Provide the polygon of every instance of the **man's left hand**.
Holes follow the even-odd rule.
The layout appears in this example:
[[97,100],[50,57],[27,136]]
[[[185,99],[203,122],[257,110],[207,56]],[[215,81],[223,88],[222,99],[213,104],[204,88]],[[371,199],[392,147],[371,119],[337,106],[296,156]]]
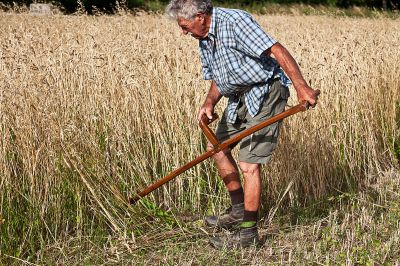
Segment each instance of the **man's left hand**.
[[308,86],[309,85],[305,85],[300,88],[297,88],[297,97],[299,102],[307,101],[311,107],[315,107],[317,103],[318,97],[320,94],[320,90],[315,90]]

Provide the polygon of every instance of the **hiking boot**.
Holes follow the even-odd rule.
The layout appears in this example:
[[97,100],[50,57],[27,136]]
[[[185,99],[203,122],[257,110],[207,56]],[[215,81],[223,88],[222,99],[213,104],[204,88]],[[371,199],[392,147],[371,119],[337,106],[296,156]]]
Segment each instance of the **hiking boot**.
[[209,242],[214,248],[221,249],[231,249],[244,248],[253,246],[256,247],[260,245],[258,234],[257,226],[256,225],[246,228],[240,228],[240,230],[235,233],[230,235],[223,238],[219,237],[212,237]]
[[218,227],[220,228],[229,229],[240,224],[242,222],[244,214],[244,203],[239,203],[241,204],[236,204],[231,207],[225,211],[223,215],[217,216],[209,216],[205,218],[205,224],[210,227]]

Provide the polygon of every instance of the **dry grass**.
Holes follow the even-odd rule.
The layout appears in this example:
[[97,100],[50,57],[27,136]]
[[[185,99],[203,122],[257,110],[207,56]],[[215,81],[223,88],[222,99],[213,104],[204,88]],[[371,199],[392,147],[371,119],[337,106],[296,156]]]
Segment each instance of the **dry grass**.
[[[86,261],[96,263],[122,259],[142,262],[150,247],[167,252],[158,259],[160,264],[169,258],[184,264],[204,263],[217,255],[205,255],[197,261],[193,250],[206,247],[203,230],[181,224],[182,218],[173,215],[189,214],[192,220],[219,209],[228,200],[211,162],[195,167],[149,196],[150,201],[134,207],[127,206],[123,199],[187,162],[204,151],[205,141],[193,120],[210,85],[201,79],[196,42],[181,35],[174,24],[157,15],[123,16],[67,16],[39,17],[0,13],[0,173],[0,241],[1,253],[5,258],[16,257],[29,261],[61,263]],[[398,166],[394,148],[400,139],[396,115],[400,99],[400,51],[398,47],[400,21],[384,18],[366,19],[290,16],[259,16],[257,21],[292,52],[312,86],[323,91],[318,108],[287,120],[279,147],[272,162],[265,167],[263,205],[263,225],[272,228],[277,224],[277,209],[284,216],[331,196],[341,199],[340,192],[361,189],[356,198],[369,197],[366,191],[391,169],[393,179],[398,181]],[[361,208],[354,219],[350,204],[342,207],[343,218],[335,218],[335,210],[328,209],[327,218],[321,218],[322,214],[311,215],[312,224],[292,228],[300,222],[301,215],[289,217],[288,229],[251,258],[234,257],[257,264],[267,252],[271,261],[298,261],[305,253],[311,261],[327,263],[330,257],[338,260],[343,248],[363,247],[360,239],[345,231],[355,229],[357,225],[379,228],[381,224],[367,219],[379,219],[372,207],[366,215]],[[313,235],[319,222],[327,224],[338,244],[327,248],[317,247],[301,254],[302,242]],[[183,250],[194,255],[187,257],[167,256],[174,251],[167,238],[180,239],[184,244],[193,243]],[[391,259],[390,243],[398,240],[398,234],[380,239],[389,249],[387,259]],[[88,253],[92,248],[105,255],[97,260]],[[391,202],[379,196],[374,202],[384,205]],[[383,186],[373,191],[385,195],[390,194]],[[221,263],[233,254],[229,253],[220,254]],[[296,103],[293,96],[290,104]]]

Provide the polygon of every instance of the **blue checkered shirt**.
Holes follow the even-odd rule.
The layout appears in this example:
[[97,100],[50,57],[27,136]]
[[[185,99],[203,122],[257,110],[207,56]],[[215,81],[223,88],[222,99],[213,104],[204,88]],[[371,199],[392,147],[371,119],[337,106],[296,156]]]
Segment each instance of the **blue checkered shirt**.
[[227,109],[227,122],[231,123],[235,123],[237,115],[237,108],[239,103],[240,95],[244,93],[245,99],[245,103],[249,112],[252,117],[256,116],[260,110],[264,99],[270,89],[271,81],[275,78],[279,78],[281,83],[288,87],[291,83],[275,59],[263,53],[277,42],[267,34],[253,18],[250,14],[244,11],[240,10],[220,8],[214,8],[211,18],[211,22],[208,37],[199,41],[200,54],[202,65],[203,76],[205,80],[214,80],[220,93],[224,96],[229,98]]

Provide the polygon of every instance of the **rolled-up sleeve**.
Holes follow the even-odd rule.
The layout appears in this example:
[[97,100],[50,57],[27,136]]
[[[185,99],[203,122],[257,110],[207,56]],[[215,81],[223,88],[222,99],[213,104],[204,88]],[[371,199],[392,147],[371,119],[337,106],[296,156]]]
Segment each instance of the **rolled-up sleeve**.
[[212,80],[213,78],[212,72],[211,71],[208,67],[208,66],[203,64],[202,67],[202,72],[204,81],[205,80]]
[[241,50],[250,56],[257,58],[261,57],[261,54],[275,44],[277,41],[267,34],[261,27],[254,19],[249,13],[248,16],[242,17],[236,21],[235,33],[235,37],[239,45]]

